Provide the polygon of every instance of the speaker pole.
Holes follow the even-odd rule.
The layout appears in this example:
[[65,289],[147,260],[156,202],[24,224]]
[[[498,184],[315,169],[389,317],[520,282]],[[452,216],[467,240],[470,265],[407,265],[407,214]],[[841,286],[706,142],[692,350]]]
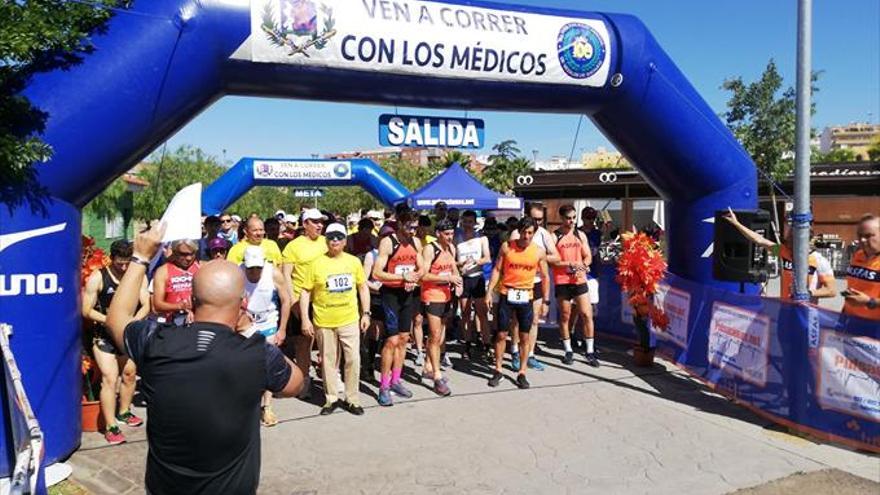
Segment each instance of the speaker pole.
[[812,72],[811,67],[812,23],[812,0],[798,0],[797,58],[796,137],[794,191],[794,209],[792,217],[794,285],[794,301],[809,301],[809,291],[807,285],[807,276],[811,221],[810,204],[810,150],[809,146],[810,132]]

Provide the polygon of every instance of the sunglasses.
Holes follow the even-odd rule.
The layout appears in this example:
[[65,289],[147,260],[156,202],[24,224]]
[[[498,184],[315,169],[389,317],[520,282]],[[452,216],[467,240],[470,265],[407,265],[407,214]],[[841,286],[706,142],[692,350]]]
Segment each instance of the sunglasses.
[[214,249],[210,249],[209,252],[211,255],[222,253],[227,253],[227,249],[220,248],[216,248]]
[[184,257],[193,257],[197,254],[194,252],[176,252],[177,256]]
[[334,232],[329,234],[325,236],[328,240],[333,241],[341,241],[345,239],[346,237],[343,233]]
[[230,223],[233,221],[230,219],[221,219],[221,223]]

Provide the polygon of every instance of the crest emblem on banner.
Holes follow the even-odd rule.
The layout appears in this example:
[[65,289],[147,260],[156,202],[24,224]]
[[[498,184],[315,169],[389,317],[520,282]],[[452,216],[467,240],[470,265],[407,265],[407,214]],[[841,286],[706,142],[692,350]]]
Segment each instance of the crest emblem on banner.
[[263,162],[258,164],[256,168],[256,177],[267,177],[271,175],[272,169],[271,164]]
[[[300,54],[309,58],[309,50],[322,50],[326,47],[328,42],[336,33],[332,8],[322,4],[317,8],[315,2],[311,0],[271,0],[266,2],[263,10],[261,27],[271,44],[278,47],[289,49],[288,56],[292,57]],[[322,28],[319,31],[319,22]]]
[[606,50],[604,41],[594,29],[587,25],[579,23],[570,23],[563,26],[557,38],[557,46],[559,61],[565,73],[574,79],[582,79],[590,77],[598,71],[604,62]]

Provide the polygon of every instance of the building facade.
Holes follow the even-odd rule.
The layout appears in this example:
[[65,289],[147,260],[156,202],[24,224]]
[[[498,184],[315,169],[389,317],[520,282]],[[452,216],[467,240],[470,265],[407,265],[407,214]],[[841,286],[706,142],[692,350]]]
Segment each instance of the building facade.
[[825,127],[820,137],[820,149],[824,154],[834,150],[843,149],[851,150],[855,154],[856,160],[868,160],[868,150],[871,146],[880,136],[880,124],[858,123],[854,123],[842,126]]

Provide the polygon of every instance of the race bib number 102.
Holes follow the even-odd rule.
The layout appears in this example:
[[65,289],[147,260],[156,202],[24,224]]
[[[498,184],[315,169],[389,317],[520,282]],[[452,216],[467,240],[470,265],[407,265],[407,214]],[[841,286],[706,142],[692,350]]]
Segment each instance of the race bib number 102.
[[353,289],[353,274],[340,274],[328,277],[327,282],[327,287],[330,292],[336,293],[349,291]]

